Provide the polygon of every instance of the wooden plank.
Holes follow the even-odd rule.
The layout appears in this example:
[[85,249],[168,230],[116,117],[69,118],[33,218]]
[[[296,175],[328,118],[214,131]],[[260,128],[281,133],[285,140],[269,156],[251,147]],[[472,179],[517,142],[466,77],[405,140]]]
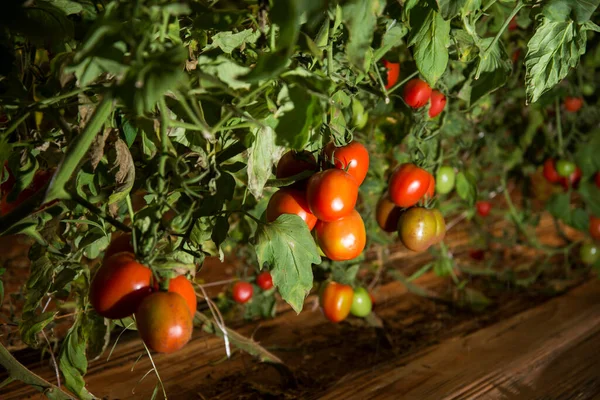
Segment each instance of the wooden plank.
[[402,358],[379,365],[374,368],[347,375],[325,394],[313,398],[328,399],[463,399],[509,399],[513,400],[554,399],[591,399],[600,397],[600,282],[592,281],[563,296],[462,338],[457,337],[425,350],[408,361]]

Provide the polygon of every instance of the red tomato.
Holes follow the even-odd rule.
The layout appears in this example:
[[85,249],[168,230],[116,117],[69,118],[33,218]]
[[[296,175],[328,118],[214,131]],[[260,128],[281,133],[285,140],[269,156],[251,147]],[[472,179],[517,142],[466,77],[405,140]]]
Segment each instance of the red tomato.
[[508,27],[509,31],[513,31],[517,29],[518,29],[518,25],[516,20],[516,16],[514,16],[509,23]]
[[318,245],[326,256],[332,260],[339,261],[351,260],[359,256],[364,249],[366,242],[366,233],[364,223],[361,216],[356,210],[352,210],[352,212],[347,216],[331,222],[318,221],[315,228],[316,238]]
[[387,61],[388,60],[383,60],[383,64],[385,67],[387,71],[387,76],[386,83],[387,81],[385,88],[389,89],[394,86],[397,82],[400,74],[400,64]]
[[342,170],[338,169],[330,169],[315,174],[309,179],[307,189],[307,198],[310,211],[321,221],[334,221],[351,213],[355,206],[358,196],[358,184],[356,180],[353,176]]
[[268,290],[272,288],[273,286],[273,281],[270,272],[266,271],[264,271],[257,276],[256,281],[257,285],[262,289],[264,290]]
[[253,294],[253,288],[251,284],[243,281],[239,281],[233,286],[232,293],[234,301],[241,304],[248,302],[252,298]]
[[433,197],[435,193],[435,188],[436,184],[435,179],[431,173],[429,173],[430,177],[430,181],[426,194],[426,198],[429,199],[433,198]]
[[389,179],[389,194],[390,198],[397,206],[406,208],[417,204],[420,199],[432,189],[429,188],[436,186],[434,181],[431,185],[432,175],[428,172],[412,163],[406,163],[397,167]]
[[488,216],[492,208],[492,204],[488,201],[478,201],[476,204],[476,208],[477,212],[480,216],[484,217]]
[[9,176],[7,181],[0,186],[0,190],[2,197],[0,203],[0,215],[4,215],[9,213],[44,187],[51,178],[53,174],[53,172],[45,170],[37,170],[30,185],[19,193],[14,201],[8,203],[8,196],[10,192],[15,184],[15,178],[7,168]]
[[564,100],[564,105],[566,110],[570,112],[576,112],[580,110],[583,104],[583,99],[584,98],[567,96]]
[[562,179],[558,173],[555,166],[555,160],[550,158],[544,162],[543,170],[543,174],[547,181],[553,183],[557,183]]
[[521,53],[521,49],[516,49],[512,54],[512,60],[513,64],[518,62]]
[[194,315],[197,309],[197,300],[195,290],[192,284],[185,276],[181,275],[169,280],[168,292],[176,293],[183,297],[188,307],[193,318]]
[[309,229],[312,230],[318,219],[310,212],[306,198],[305,192],[291,188],[283,188],[274,193],[269,201],[266,211],[266,218],[268,222],[274,222],[281,214],[294,214],[300,216],[306,223]]
[[356,179],[358,185],[362,184],[367,174],[369,166],[369,154],[366,148],[360,142],[353,141],[345,146],[337,147],[331,142],[325,147],[324,152],[326,159],[330,162],[334,160],[334,164],[336,168],[345,170]]
[[191,338],[193,327],[193,320],[185,299],[177,293],[173,292],[157,292],[148,296],[144,299],[135,313],[137,328],[140,335],[145,344],[152,350],[163,353],[170,353],[181,349]]
[[431,93],[429,113],[429,118],[434,118],[442,112],[445,107],[447,101],[445,95],[437,90],[433,90]]
[[472,249],[470,250],[469,251],[469,256],[473,259],[477,261],[480,261],[484,259],[485,255],[485,254],[484,250],[480,249],[474,250],[476,249]]
[[595,183],[598,188],[600,188],[600,172],[597,172],[595,175]]
[[276,175],[277,179],[287,178],[298,174],[307,170],[317,170],[317,163],[314,156],[308,151],[297,152],[293,150],[290,150],[282,156],[277,165],[276,170]]
[[563,187],[567,191],[570,185],[574,188],[576,188],[577,187],[582,176],[582,171],[577,165],[576,168],[574,172],[570,175],[568,179],[563,177],[560,178],[560,183]]
[[130,253],[117,253],[104,261],[91,282],[89,296],[90,302],[98,314],[107,318],[114,319],[124,318],[134,313],[143,299],[152,292],[151,282],[152,274],[150,269],[136,261],[134,254]]
[[337,323],[342,321],[347,318],[351,308],[354,294],[352,287],[348,285],[341,284],[334,282],[329,282],[321,294],[320,301],[325,317],[332,322]]
[[418,78],[416,78],[411,80],[405,85],[404,90],[404,100],[409,107],[415,108],[419,108],[425,106],[429,100],[432,93],[432,90],[429,85],[425,82]]
[[133,246],[131,241],[132,237],[131,233],[116,233],[112,235],[112,239],[109,245],[105,251],[104,260],[108,259],[110,257],[115,254],[122,252],[126,252],[133,253],[134,251]]
[[592,238],[596,240],[600,240],[600,217],[592,216],[590,216],[589,223],[589,232]]
[[388,197],[386,192],[379,200],[376,207],[376,219],[381,229],[387,232],[395,232],[397,229],[398,223],[401,213],[401,208],[397,207]]

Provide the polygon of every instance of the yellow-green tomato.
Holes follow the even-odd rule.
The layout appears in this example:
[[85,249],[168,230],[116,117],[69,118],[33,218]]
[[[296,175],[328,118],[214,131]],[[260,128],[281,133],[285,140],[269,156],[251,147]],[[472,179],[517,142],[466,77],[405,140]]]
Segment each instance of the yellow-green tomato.
[[599,247],[591,243],[586,243],[581,246],[580,251],[580,258],[583,263],[587,265],[594,264],[600,257],[600,252]]
[[369,293],[364,287],[360,287],[354,290],[354,295],[350,311],[351,314],[358,317],[366,317],[371,312],[372,308],[372,302]]
[[454,187],[455,183],[455,173],[453,168],[449,166],[443,166],[439,168],[436,177],[436,192],[442,194],[446,194],[452,191]]

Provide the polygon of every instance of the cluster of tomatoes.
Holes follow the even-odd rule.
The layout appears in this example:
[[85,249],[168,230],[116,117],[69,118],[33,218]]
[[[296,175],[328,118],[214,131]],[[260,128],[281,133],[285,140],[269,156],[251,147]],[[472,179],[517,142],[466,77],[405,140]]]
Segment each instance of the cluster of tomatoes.
[[270,223],[283,214],[295,214],[302,218],[313,233],[316,241],[323,254],[333,261],[344,261],[353,259],[361,254],[366,244],[366,233],[363,219],[355,209],[359,188],[366,177],[369,165],[369,155],[367,149],[359,142],[353,141],[343,147],[336,147],[332,142],[325,146],[322,153],[322,167],[320,172],[314,155],[307,151],[297,152],[291,151],[283,155],[276,168],[277,179],[288,178],[306,171],[315,172],[307,180],[299,181],[288,187],[281,188],[271,197],[266,210],[266,219]]
[[193,318],[197,307],[196,294],[192,284],[184,275],[169,280],[167,290],[161,290],[152,273],[151,269],[137,261],[131,243],[131,235],[123,234],[114,239],[106,250],[102,265],[96,273],[91,283],[89,296],[90,302],[98,314],[108,319],[122,319],[134,314],[138,332],[147,346],[156,352],[170,353],[180,349],[191,339],[193,328]]
[[343,321],[350,314],[359,317],[365,317],[371,313],[373,304],[373,300],[371,296],[365,288],[359,287],[353,290],[351,286],[331,281],[323,286],[320,296],[320,304],[326,318],[332,322],[337,323]]
[[576,188],[581,180],[582,172],[580,168],[574,163],[570,161],[562,159],[556,160],[549,158],[544,162],[543,169],[543,174],[547,181],[553,184],[559,183],[566,191],[570,187]]
[[[251,283],[244,281],[240,281],[235,283],[232,289],[232,296],[235,302],[242,304],[246,303],[251,300],[254,291]],[[265,271],[256,276],[256,284],[263,290],[270,290],[273,286],[273,281],[270,272]]]
[[376,213],[377,222],[382,229],[387,232],[397,231],[400,239],[404,246],[413,251],[420,252],[443,240],[446,230],[444,218],[439,210],[416,206],[420,202],[425,203],[433,197],[436,185],[434,177],[427,171],[411,163],[400,164],[392,173],[388,183],[388,190],[378,201]]

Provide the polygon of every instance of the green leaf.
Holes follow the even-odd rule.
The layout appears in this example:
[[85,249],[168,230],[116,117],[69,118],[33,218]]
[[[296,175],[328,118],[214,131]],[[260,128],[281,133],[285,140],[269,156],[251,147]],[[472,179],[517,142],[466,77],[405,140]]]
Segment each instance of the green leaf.
[[456,190],[459,196],[464,200],[470,205],[474,205],[477,198],[477,188],[475,180],[473,176],[469,174],[466,174],[461,171],[457,174],[456,183]]
[[273,293],[273,290],[264,291],[257,286],[253,285],[255,295],[253,296],[251,301],[245,306],[244,318],[249,320],[257,317],[264,318],[273,318],[276,314],[276,299]]
[[19,331],[22,341],[32,347],[36,347],[38,342],[37,338],[39,333],[50,323],[52,322],[57,314],[57,312],[47,312],[37,315],[32,315],[30,314],[24,315],[19,325]]
[[600,217],[600,189],[592,182],[585,182],[580,185],[578,192],[588,208],[591,214]]
[[313,96],[297,86],[287,87],[287,86],[282,89],[280,96],[287,100],[280,109],[283,113],[279,120],[275,131],[277,135],[276,140],[276,144],[297,150],[301,150],[305,148],[309,139],[312,126],[320,116],[318,100]]
[[382,42],[380,48],[376,50],[373,56],[373,63],[375,63],[381,59],[386,53],[394,47],[398,46],[402,44],[402,38],[409,32],[405,25],[400,25],[396,24],[387,29],[382,38]]
[[411,24],[412,28],[409,46],[415,46],[414,53],[414,57],[419,71],[424,78],[431,86],[435,85],[437,81],[445,71],[448,63],[448,49],[450,38],[450,22],[443,19],[441,15],[432,9],[430,9],[419,6],[414,8],[411,12]]
[[493,38],[487,38],[482,40],[478,43],[481,50],[473,81],[471,86],[470,105],[476,103],[479,99],[503,86],[506,82],[510,73],[512,67],[507,54],[500,40],[490,48]]
[[[215,60],[206,56],[200,56],[198,59],[198,68],[204,73],[217,76],[219,80],[234,90],[241,89],[249,89],[251,84],[243,80],[243,75],[248,73],[250,69],[246,67],[238,65],[232,60],[224,56],[218,56]],[[209,88],[215,86],[213,81],[206,79],[202,79],[203,86]]]
[[87,336],[83,322],[86,317],[80,313],[75,323],[69,330],[61,347],[59,358],[59,366],[65,380],[65,386],[81,399],[96,399],[85,387],[85,382],[83,377],[87,371],[88,364],[86,356]]
[[591,139],[589,142],[581,141],[577,144],[577,149],[574,155],[575,159],[576,165],[580,167],[584,176],[592,176],[596,171],[600,171],[600,157],[597,156],[600,154],[600,129],[594,129],[590,134]]
[[572,18],[579,24],[589,21],[593,13],[600,4],[600,0],[547,0],[547,1],[543,8],[543,14],[551,20],[559,22],[565,22]]
[[332,279],[336,282],[343,284],[352,285],[355,283],[357,273],[358,273],[360,266],[359,264],[354,265],[349,267],[347,265],[343,264],[334,263],[332,269]]
[[549,200],[546,205],[547,211],[556,218],[562,221],[568,225],[571,225],[572,221],[571,220],[570,197],[568,193],[560,193],[552,196]]
[[269,126],[264,126],[253,131],[254,135],[254,140],[248,151],[248,164],[247,168],[248,182],[248,189],[258,200],[262,195],[263,189],[272,172],[272,168],[275,162],[279,159],[283,149],[275,144],[275,137],[274,130]]
[[580,56],[585,53],[586,41],[586,28],[578,26],[572,20],[561,22],[554,21],[548,18],[543,18],[535,33],[528,43],[528,50],[525,61],[526,71],[526,86],[527,96],[530,102],[536,102],[541,95],[549,90],[566,77],[570,69],[578,64]]
[[298,215],[283,214],[270,224],[259,224],[255,237],[255,248],[259,264],[261,268],[265,263],[269,265],[274,284],[278,289],[283,299],[291,305],[298,314],[302,309],[304,300],[313,286],[313,277],[311,264],[317,264],[321,262],[315,243],[305,222]]
[[386,4],[385,0],[350,0],[343,7],[343,18],[345,26],[350,34],[346,46],[346,53],[350,62],[358,69],[363,72],[368,70],[368,65],[366,62],[366,53],[370,48],[377,21],[377,17],[381,14]]
[[231,31],[220,32],[212,36],[212,43],[203,48],[203,51],[219,48],[225,53],[230,54],[235,49],[247,43],[253,44],[260,36],[260,31],[254,31],[251,29],[246,29],[240,32],[234,33]]
[[466,5],[468,0],[436,0],[440,13],[445,20],[449,20],[457,16],[461,13],[462,8]]
[[67,0],[49,0],[49,2],[55,7],[59,9],[65,13],[65,15],[77,14],[83,11],[83,7],[75,1]]

